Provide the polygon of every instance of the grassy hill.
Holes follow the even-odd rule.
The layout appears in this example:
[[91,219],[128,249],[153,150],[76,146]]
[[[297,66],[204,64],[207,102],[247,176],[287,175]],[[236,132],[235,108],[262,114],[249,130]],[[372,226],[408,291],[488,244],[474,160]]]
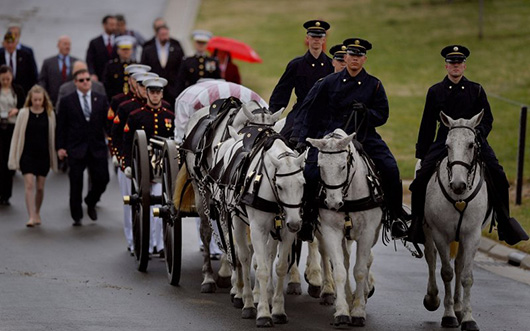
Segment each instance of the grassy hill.
[[[480,82],[488,94],[495,120],[489,140],[512,182],[516,176],[517,148],[520,107],[492,97],[497,95],[530,105],[530,23],[530,2],[526,0],[484,0],[483,38],[479,40],[479,1],[463,0],[314,0],[298,1],[276,0],[203,0],[195,27],[210,30],[215,34],[240,39],[251,45],[263,59],[263,64],[251,64],[236,61],[240,68],[243,84],[253,89],[267,100],[289,61],[305,52],[303,22],[310,19],[324,19],[332,25],[327,38],[328,48],[350,37],[360,37],[371,41],[374,47],[368,54],[366,70],[383,81],[390,104],[390,120],[379,131],[397,158],[403,178],[413,178],[415,144],[427,89],[445,76],[444,62],[439,53],[444,46],[454,43],[468,46],[472,52],[467,62],[466,76],[471,80]],[[525,178],[530,178],[530,152],[527,148]],[[530,214],[530,208],[524,207],[515,211],[519,218]]]

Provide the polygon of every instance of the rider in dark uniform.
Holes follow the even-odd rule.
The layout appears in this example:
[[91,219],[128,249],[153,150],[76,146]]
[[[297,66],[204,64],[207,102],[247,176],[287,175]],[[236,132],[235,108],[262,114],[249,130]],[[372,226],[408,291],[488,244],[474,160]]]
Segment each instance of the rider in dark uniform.
[[125,173],[130,179],[131,175],[131,158],[132,146],[136,130],[145,130],[147,141],[154,136],[158,136],[168,138],[174,136],[174,129],[173,125],[175,117],[174,113],[167,108],[163,106],[162,102],[163,92],[163,87],[167,85],[167,80],[161,77],[146,79],[143,83],[147,91],[147,104],[144,106],[130,113],[123,131],[124,132],[123,143],[123,148],[125,167]]
[[346,62],[345,64],[344,56],[346,55],[346,51],[347,47],[342,44],[339,44],[332,46],[329,51],[329,52],[332,57],[332,64],[334,68],[334,72],[338,72],[343,71],[346,66]]
[[284,73],[272,93],[269,104],[272,112],[279,111],[282,107],[287,107],[293,88],[297,99],[295,104],[287,116],[285,125],[281,133],[286,138],[290,140],[291,145],[295,146],[298,140],[296,136],[292,136],[295,124],[304,118],[300,113],[302,103],[315,82],[319,79],[333,73],[333,67],[330,59],[323,51],[323,45],[326,40],[326,31],[330,28],[330,24],[324,21],[318,20],[312,20],[303,24],[303,28],[307,29],[306,42],[308,43],[309,49],[304,56],[298,57],[289,62]]
[[121,93],[128,94],[130,89],[128,81],[128,76],[124,74],[124,69],[129,65],[135,63],[132,60],[132,49],[135,42],[135,38],[131,36],[126,35],[117,37],[116,41],[118,57],[108,62],[103,73],[103,83],[105,86],[107,96],[110,102],[112,97]]
[[[307,137],[320,138],[338,128],[342,128],[349,134],[357,131],[357,138],[362,144],[365,151],[373,161],[382,178],[382,184],[386,202],[391,217],[394,221],[392,225],[392,235],[395,239],[406,235],[406,226],[403,221],[406,217],[402,208],[402,186],[396,161],[385,142],[376,131],[376,127],[381,126],[386,123],[389,115],[389,108],[386,93],[380,80],[368,74],[363,67],[366,57],[366,52],[373,47],[368,41],[358,38],[346,39],[343,44],[347,46],[347,52],[345,56],[346,70],[332,74],[324,78],[315,85],[302,105],[300,111],[306,114],[299,132],[293,132],[293,136],[299,137],[298,150],[304,149]],[[305,200],[310,201],[317,196],[319,174],[317,164],[317,149],[311,148],[307,159],[305,173],[306,179]],[[318,213],[317,203],[306,203],[304,210],[304,225],[307,230],[307,224],[314,224]]]
[[448,133],[448,128],[440,123],[440,112],[442,111],[453,119],[464,118],[469,119],[478,114],[483,110],[484,114],[480,124],[476,127],[477,135],[480,145],[480,158],[486,165],[486,177],[489,199],[493,206],[498,226],[499,239],[503,240],[512,245],[522,240],[527,240],[528,236],[516,220],[509,217],[509,184],[503,169],[487,141],[487,137],[492,128],[493,118],[485,91],[480,84],[470,81],[462,75],[466,68],[466,60],[470,53],[466,47],[459,45],[451,45],[442,49],[441,54],[445,59],[445,67],[448,73],[444,80],[432,86],[428,91],[416,147],[416,157],[421,161],[421,167],[416,173],[416,177],[410,187],[412,194],[412,212],[413,216],[409,240],[418,243],[424,243],[425,238],[422,229],[426,189],[429,180],[435,171],[438,161],[447,155],[445,144]]
[[202,78],[210,78],[217,79],[221,78],[221,74],[217,58],[208,56],[207,51],[207,44],[212,36],[211,32],[202,30],[196,30],[192,32],[196,54],[186,58],[182,62],[177,80],[177,95],[179,95],[183,90],[192,85]]

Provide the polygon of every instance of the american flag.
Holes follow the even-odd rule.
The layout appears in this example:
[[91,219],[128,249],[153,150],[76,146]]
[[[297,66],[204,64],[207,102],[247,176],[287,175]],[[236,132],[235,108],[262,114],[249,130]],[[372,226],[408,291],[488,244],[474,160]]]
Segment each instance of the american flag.
[[181,143],[185,133],[187,123],[194,112],[202,108],[211,104],[215,101],[222,98],[227,98],[231,96],[238,98],[244,103],[254,100],[262,107],[268,108],[268,103],[255,92],[241,85],[221,80],[210,79],[208,80],[202,80],[184,90],[177,98],[175,104],[175,139],[177,143]]

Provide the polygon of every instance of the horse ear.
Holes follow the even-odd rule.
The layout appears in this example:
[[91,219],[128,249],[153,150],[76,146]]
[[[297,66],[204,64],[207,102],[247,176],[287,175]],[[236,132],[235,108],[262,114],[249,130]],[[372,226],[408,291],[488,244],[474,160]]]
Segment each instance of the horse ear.
[[275,168],[279,168],[281,164],[280,160],[277,159],[273,157],[270,157],[270,159],[273,164]]
[[306,142],[307,142],[313,146],[314,147],[320,150],[323,146],[324,145],[321,139],[306,138]]
[[308,152],[308,149],[302,153],[297,157],[296,158],[295,162],[300,164],[300,166],[303,166],[304,163]]
[[356,134],[357,133],[354,133],[350,135],[343,138],[339,140],[338,145],[340,148],[344,148],[352,141]]
[[283,110],[286,108],[282,108],[282,109],[279,110],[281,111],[278,111],[272,114],[271,117],[273,121],[271,124],[274,123],[276,123],[280,118],[283,112]]
[[452,119],[442,111],[440,113],[440,117],[441,121],[445,126],[449,128],[451,127],[453,123],[453,119]]
[[472,127],[474,128],[479,125],[483,117],[484,113],[484,109],[482,109],[480,113],[471,118],[470,122]]
[[244,113],[249,120],[251,120],[253,117],[254,116],[251,112],[246,106],[246,104],[242,104],[242,107],[241,107]]

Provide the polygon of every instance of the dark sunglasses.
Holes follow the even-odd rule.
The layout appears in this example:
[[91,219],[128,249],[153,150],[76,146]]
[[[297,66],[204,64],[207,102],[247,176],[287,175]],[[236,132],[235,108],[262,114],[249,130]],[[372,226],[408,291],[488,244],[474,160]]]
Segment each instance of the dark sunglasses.
[[87,78],[85,78],[77,79],[78,82],[83,82],[87,81],[87,82],[91,80],[91,78],[89,77]]

